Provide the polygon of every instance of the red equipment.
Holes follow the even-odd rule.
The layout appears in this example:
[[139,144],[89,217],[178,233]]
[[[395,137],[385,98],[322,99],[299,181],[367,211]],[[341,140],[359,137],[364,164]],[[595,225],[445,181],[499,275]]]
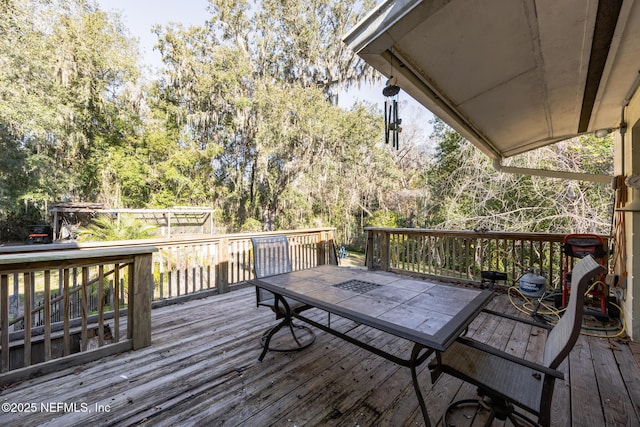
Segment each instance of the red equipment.
[[[568,303],[571,284],[571,269],[573,268],[574,258],[583,258],[588,255],[592,255],[598,262],[606,268],[607,260],[607,255],[602,238],[600,236],[592,234],[569,234],[564,237],[563,251],[565,255],[564,265],[562,293],[562,307],[566,307]],[[590,290],[589,295],[594,301],[598,297],[600,308],[603,314],[607,316],[608,300],[608,287],[605,282],[605,273],[599,278],[599,282]]]

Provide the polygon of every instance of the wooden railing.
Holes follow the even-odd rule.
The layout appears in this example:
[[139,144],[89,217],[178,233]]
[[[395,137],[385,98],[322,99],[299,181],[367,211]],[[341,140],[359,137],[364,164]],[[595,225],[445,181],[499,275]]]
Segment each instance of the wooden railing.
[[[78,351],[87,350],[91,339],[95,337],[96,347],[105,347],[95,357],[148,346],[151,342],[150,297],[152,254],[157,250],[153,247],[140,246],[133,248],[94,248],[7,254],[0,256],[0,368],[3,373],[18,369],[21,375],[29,375],[28,368],[37,363],[47,363],[58,357],[71,356]],[[121,278],[126,282],[124,293],[117,289],[112,308],[105,305],[104,284],[109,278],[118,284]],[[42,298],[45,315],[41,325],[33,325],[35,298]],[[71,300],[74,294],[80,294],[83,308],[77,319],[71,317]],[[62,302],[62,322],[56,323],[51,321],[51,312],[59,297]],[[86,302],[91,291],[97,293],[98,306],[94,313],[90,312]],[[60,296],[52,298],[52,288],[57,283],[61,289]],[[15,288],[23,290],[13,297],[15,307],[10,307],[10,295]],[[107,324],[107,312],[111,312],[113,330]],[[125,336],[121,328],[120,315],[126,315],[124,326]],[[13,376],[2,375],[3,383]],[[84,363],[92,358],[84,356],[80,360]]]
[[[293,269],[298,270],[336,262],[332,228],[260,233],[227,234],[180,240],[161,239],[96,243],[38,245],[0,248],[0,384],[23,375],[29,375],[29,367],[42,372],[69,365],[71,360],[87,361],[109,354],[143,347],[150,344],[150,310],[152,305],[229,291],[253,277],[252,237],[258,235],[286,235],[289,239]],[[366,260],[368,268],[463,281],[480,281],[482,271],[507,272],[509,282],[514,283],[528,267],[534,267],[546,278],[550,289],[559,287],[564,266],[562,247],[564,234],[511,233],[380,228],[369,227]],[[97,349],[89,351],[92,342]]]
[[289,242],[293,270],[310,268],[322,264],[337,263],[333,241],[333,229],[308,229],[306,230],[245,234],[229,234],[200,239],[155,242],[158,252],[154,257],[154,300],[163,300],[211,290],[222,293],[253,278],[253,260],[251,238],[258,235],[287,235]]
[[[157,239],[79,244],[73,243],[4,247],[0,248],[0,382],[30,374],[25,369],[48,363],[54,366],[55,359],[96,348],[100,351],[93,356],[77,356],[82,362],[113,353],[142,347],[150,343],[150,311],[153,301],[165,303],[182,299],[229,291],[253,277],[252,236],[286,234],[290,243],[292,266],[296,270],[337,262],[333,242],[333,228],[268,233],[230,234],[180,240]],[[127,337],[120,337],[125,329]]]
[[[562,248],[565,234],[458,231],[366,227],[367,239],[366,262],[369,269],[378,269],[462,281],[481,282],[481,271],[494,271],[507,273],[507,284],[514,284],[530,266],[547,279],[547,288],[552,289],[559,289],[565,264]],[[608,237],[602,236],[604,247],[608,248]]]

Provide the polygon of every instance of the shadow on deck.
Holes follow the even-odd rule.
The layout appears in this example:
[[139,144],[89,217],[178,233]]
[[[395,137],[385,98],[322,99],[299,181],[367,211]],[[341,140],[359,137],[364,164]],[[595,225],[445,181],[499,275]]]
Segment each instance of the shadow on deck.
[[[269,353],[262,363],[256,361],[260,352],[259,337],[267,326],[274,323],[273,315],[268,309],[256,307],[253,287],[234,292],[152,310],[153,346],[137,351],[125,353],[23,382],[5,386],[0,395],[0,425],[89,425],[93,426],[132,425],[300,426],[305,425],[348,426],[405,426],[424,425],[407,370],[325,333],[318,332],[316,342],[306,350],[296,353]],[[595,426],[640,425],[640,371],[629,347],[623,340],[581,336],[567,361],[562,364],[567,380],[555,382],[553,425]],[[512,322],[482,313],[471,325],[468,335],[533,360],[539,360],[546,333],[544,329],[523,325],[514,328]],[[445,375],[432,388],[426,362],[419,376],[434,425],[447,402],[476,395],[472,387]],[[408,342],[332,316],[332,325],[393,352],[405,355],[412,349]],[[493,310],[517,313],[505,295],[498,295],[490,305]],[[471,425],[474,414],[466,414],[456,421],[457,426]],[[326,321],[326,314],[315,309],[308,312],[317,320]]]

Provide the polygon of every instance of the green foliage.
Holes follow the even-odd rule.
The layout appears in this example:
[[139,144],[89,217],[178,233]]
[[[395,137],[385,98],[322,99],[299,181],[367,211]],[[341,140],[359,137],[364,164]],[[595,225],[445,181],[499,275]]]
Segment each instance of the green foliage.
[[368,219],[367,224],[369,226],[393,228],[398,227],[398,214],[394,212],[388,211],[377,211]]
[[[340,88],[373,78],[373,72],[352,52],[344,49],[340,38],[372,5],[368,3],[361,5],[352,0],[346,3],[327,0],[311,4],[295,0],[276,2],[266,0],[253,9],[245,2],[210,1],[212,17],[207,28],[172,26],[155,29],[165,65],[164,76],[156,85],[159,96],[158,109],[166,111],[164,128],[189,129],[189,136],[201,141],[215,142],[218,151],[211,153],[211,169],[200,167],[191,170],[207,172],[208,176],[187,177],[192,185],[211,183],[202,196],[225,213],[225,221],[234,228],[242,227],[250,217],[261,221],[263,230],[300,227],[324,222],[322,215],[312,209],[316,205],[308,195],[309,178],[323,168],[345,160],[334,155],[344,145],[362,146],[370,142],[372,134],[360,141],[350,141],[341,135],[343,116],[350,114],[335,107],[336,93]],[[186,174],[167,159],[158,165],[159,176],[175,179],[174,189],[187,185],[177,180]],[[379,130],[354,124],[367,132]],[[180,159],[185,159],[184,147],[180,147]],[[197,194],[197,189],[190,188],[189,194]]]
[[130,214],[121,214],[114,218],[106,215],[100,216],[94,219],[91,224],[85,228],[81,228],[78,232],[80,241],[104,241],[127,240],[133,240],[151,238],[155,236],[157,229],[155,225],[148,224],[136,218]]
[[240,231],[245,232],[258,232],[262,231],[262,223],[256,219],[252,218],[248,218],[242,226],[241,225]]
[[[104,188],[100,179],[104,162],[104,150],[107,145],[116,149],[125,133],[131,135],[137,120],[135,84],[138,73],[135,48],[118,19],[99,10],[93,2],[82,0],[63,0],[59,2],[19,1],[7,0],[0,14],[3,24],[0,40],[0,96],[3,100],[0,110],[0,144],[9,146],[11,168],[22,180],[12,183],[12,200],[32,200],[44,203],[73,198],[97,200],[110,188]],[[13,209],[5,203],[1,208]]]

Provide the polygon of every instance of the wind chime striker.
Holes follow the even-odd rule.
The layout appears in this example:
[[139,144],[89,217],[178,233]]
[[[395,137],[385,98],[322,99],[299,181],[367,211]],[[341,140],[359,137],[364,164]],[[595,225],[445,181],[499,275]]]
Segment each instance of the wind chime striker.
[[390,76],[386,83],[383,94],[386,97],[384,106],[385,110],[385,143],[389,144],[390,140],[393,148],[399,149],[399,143],[398,134],[403,130],[400,126],[402,121],[398,116],[398,95],[401,89],[396,85],[397,80],[394,76]]

